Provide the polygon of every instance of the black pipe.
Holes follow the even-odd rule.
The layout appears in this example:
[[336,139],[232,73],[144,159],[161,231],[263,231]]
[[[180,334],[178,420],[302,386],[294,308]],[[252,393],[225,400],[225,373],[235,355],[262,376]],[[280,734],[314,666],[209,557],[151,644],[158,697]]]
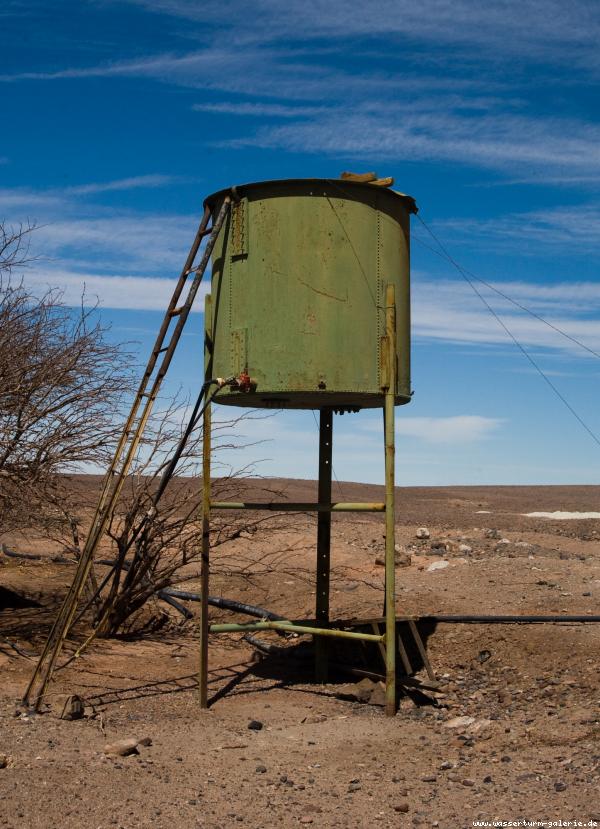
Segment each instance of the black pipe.
[[596,615],[434,615],[430,616],[415,617],[415,621],[438,623],[484,624],[533,624],[556,623],[600,623],[600,616]]
[[249,633],[244,635],[243,639],[256,649],[268,655],[283,656],[289,656],[292,649],[267,642]]
[[163,590],[157,592],[157,596],[163,601],[168,604],[175,609],[184,616],[186,620],[193,618],[194,614],[187,608],[175,599],[169,595]]
[[38,554],[20,553],[10,550],[6,545],[2,544],[1,547],[2,553],[8,557],[30,560],[46,560],[55,563],[68,563],[72,564],[77,562],[75,559],[67,558],[63,556],[51,554],[47,556]]
[[[272,621],[286,621],[287,617],[275,613],[266,609],[256,606],[221,597],[208,596],[208,604],[212,606]],[[160,592],[172,597],[185,600],[199,602],[203,599],[200,594],[186,591],[168,588]]]

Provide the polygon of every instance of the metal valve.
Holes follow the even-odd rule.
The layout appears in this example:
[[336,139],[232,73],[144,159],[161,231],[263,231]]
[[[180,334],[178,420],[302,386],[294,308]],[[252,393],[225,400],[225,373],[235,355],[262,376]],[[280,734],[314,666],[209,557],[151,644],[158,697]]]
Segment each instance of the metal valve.
[[252,392],[256,390],[257,385],[256,381],[251,378],[246,370],[242,371],[238,377],[218,378],[214,381],[220,389],[228,385],[231,389],[236,389],[244,393]]

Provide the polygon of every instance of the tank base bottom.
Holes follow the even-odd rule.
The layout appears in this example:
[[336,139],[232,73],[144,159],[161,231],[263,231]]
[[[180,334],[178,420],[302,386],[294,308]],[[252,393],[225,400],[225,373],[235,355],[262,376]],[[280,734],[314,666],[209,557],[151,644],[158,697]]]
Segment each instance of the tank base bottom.
[[[315,409],[330,408],[341,413],[348,412],[355,412],[367,408],[380,408],[384,406],[385,394],[380,394],[353,392],[310,392],[300,391],[278,392],[253,392],[243,393],[225,389],[214,396],[214,402],[221,404],[249,408],[278,409]],[[395,405],[402,405],[410,402],[410,395],[396,395],[395,400]]]

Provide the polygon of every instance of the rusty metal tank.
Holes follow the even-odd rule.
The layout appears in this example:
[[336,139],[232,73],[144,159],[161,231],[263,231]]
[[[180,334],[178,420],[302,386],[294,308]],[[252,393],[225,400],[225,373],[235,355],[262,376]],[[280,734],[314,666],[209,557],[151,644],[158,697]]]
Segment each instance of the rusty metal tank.
[[[236,389],[222,389],[215,399],[220,403],[245,406],[308,409],[327,407],[351,410],[382,405],[380,343],[385,331],[385,287],[390,281],[396,286],[398,379],[395,397],[396,405],[410,401],[410,313],[409,218],[416,208],[413,198],[389,189],[353,181],[325,179],[294,179],[253,183],[234,187],[232,209],[213,252],[212,274],[213,354],[212,376],[226,377],[247,372],[257,386],[249,394]],[[232,195],[230,188],[209,196],[206,202],[215,216],[227,195]]]

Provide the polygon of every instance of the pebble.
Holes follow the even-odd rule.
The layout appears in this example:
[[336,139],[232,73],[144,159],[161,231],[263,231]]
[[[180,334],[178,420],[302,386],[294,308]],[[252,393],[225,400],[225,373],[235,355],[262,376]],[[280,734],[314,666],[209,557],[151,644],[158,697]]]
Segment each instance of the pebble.
[[470,716],[459,716],[449,720],[444,723],[444,727],[453,729],[456,728],[462,728],[467,727],[471,725],[475,722],[475,718]]
[[475,785],[475,781],[473,779],[469,778],[465,778],[461,781],[463,786],[468,787],[472,787]]
[[138,747],[139,741],[135,738],[129,738],[116,741],[105,745],[104,748],[104,753],[108,755],[124,756],[128,756],[136,754],[139,754]]
[[429,539],[430,537],[430,533],[427,527],[421,527],[417,529],[416,533],[416,537],[420,539]]
[[567,784],[562,781],[558,781],[554,783],[554,787],[555,791],[560,792],[564,792],[567,788]]
[[409,810],[409,803],[406,801],[404,801],[394,805],[394,810],[397,812],[403,813],[407,813]]
[[5,769],[8,765],[8,759],[7,755],[3,754],[0,754],[0,769]]
[[311,816],[305,815],[300,818],[299,822],[302,824],[311,824],[313,823],[313,819]]
[[267,768],[263,765],[258,765],[255,770],[256,772],[262,774],[267,772]]
[[434,562],[427,567],[427,572],[432,572],[438,570],[444,569],[449,566],[449,562],[446,560],[442,560],[440,561]]
[[256,731],[260,731],[263,727],[263,723],[261,721],[255,720],[251,720],[248,724],[248,729]]
[[[396,546],[394,556],[394,562],[396,567],[407,567],[411,565],[412,561],[411,555],[397,545]],[[378,553],[375,558],[375,564],[381,566],[385,566],[385,553]]]
[[437,780],[437,776],[435,775],[425,775],[421,777],[421,781],[424,782],[436,782]]

